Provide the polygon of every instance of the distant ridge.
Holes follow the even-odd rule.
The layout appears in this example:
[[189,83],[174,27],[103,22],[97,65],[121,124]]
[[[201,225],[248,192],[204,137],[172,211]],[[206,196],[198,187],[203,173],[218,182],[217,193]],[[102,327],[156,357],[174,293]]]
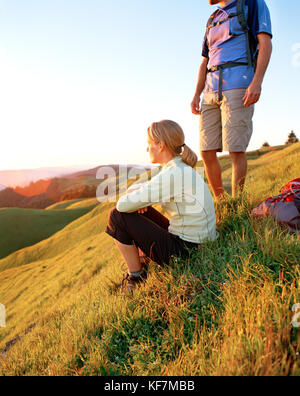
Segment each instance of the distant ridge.
[[1,184],[0,185],[0,191],[1,191],[7,188],[7,187]]
[[74,166],[72,167],[47,167],[35,169],[13,170],[8,170],[0,171],[0,186],[2,185],[9,187],[13,188],[17,186],[24,187],[28,185],[32,182],[35,182],[42,179],[51,179],[56,177],[60,177],[81,170],[87,169],[89,167],[79,166]]
[[[44,209],[56,203],[78,199],[96,198],[99,181],[96,177],[99,169],[109,167],[114,169],[115,173],[111,178],[111,182],[115,185],[115,180],[120,177],[119,172],[120,166],[124,167],[130,174],[122,175],[125,177],[132,177],[146,173],[154,167],[150,166],[128,165],[115,165],[104,165],[93,168],[79,171],[70,173],[70,168],[62,176],[46,177],[28,183],[24,186],[18,184],[15,188],[9,187],[0,189],[0,208],[19,208]],[[57,168],[47,169],[46,174],[55,174],[65,172],[67,169]],[[29,174],[31,178],[42,174],[45,176],[45,169],[43,170],[38,169],[37,172],[42,171],[44,173]],[[20,175],[23,179],[24,175]]]
[[15,191],[11,188],[7,188],[0,191],[0,208],[9,208],[13,207],[24,208],[38,208],[42,209],[57,202],[52,199],[45,193],[32,197],[27,197]]
[[118,175],[119,168],[122,167],[126,167],[131,170],[135,170],[139,171],[141,170],[145,170],[145,172],[154,168],[154,166],[148,165],[142,166],[144,165],[135,165],[129,164],[121,165],[115,164],[112,164],[108,165],[103,165],[90,169],[82,171],[77,172],[72,174],[66,175],[65,178],[70,179],[68,178],[87,177],[92,177],[96,178],[97,173],[99,169],[106,167],[114,169],[116,171],[116,175]]

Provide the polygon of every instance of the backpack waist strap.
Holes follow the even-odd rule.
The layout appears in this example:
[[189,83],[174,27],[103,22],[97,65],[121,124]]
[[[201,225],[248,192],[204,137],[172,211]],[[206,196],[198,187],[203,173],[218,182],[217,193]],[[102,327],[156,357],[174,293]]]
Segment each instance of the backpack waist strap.
[[219,95],[219,101],[222,101],[223,97],[223,73],[224,69],[226,69],[239,66],[248,66],[248,63],[242,62],[229,62],[221,65],[215,66],[214,66],[208,69],[208,73],[219,71],[219,85],[218,89]]

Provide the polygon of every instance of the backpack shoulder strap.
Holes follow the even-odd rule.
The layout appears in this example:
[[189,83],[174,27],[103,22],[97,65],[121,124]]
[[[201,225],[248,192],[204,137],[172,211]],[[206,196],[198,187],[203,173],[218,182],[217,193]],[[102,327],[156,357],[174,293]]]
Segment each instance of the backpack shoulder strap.
[[248,61],[249,66],[254,67],[255,67],[250,47],[250,42],[249,29],[248,22],[246,16],[245,10],[246,0],[238,0],[237,3],[237,14],[238,20],[246,36],[246,41]]
[[249,31],[248,23],[246,18],[245,9],[245,0],[238,0],[237,3],[237,14],[239,22],[244,32]]
[[207,26],[206,27],[208,31],[211,27],[212,25],[212,23],[218,10],[216,10],[210,17],[207,23]]

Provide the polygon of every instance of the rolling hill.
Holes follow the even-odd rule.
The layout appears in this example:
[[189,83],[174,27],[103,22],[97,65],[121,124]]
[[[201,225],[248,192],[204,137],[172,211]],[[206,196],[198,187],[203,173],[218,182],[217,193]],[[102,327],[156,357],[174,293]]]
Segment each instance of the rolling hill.
[[46,207],[55,203],[57,201],[53,200],[44,193],[37,196],[31,197],[27,197],[17,192],[11,188],[7,188],[7,189],[0,191],[0,208],[11,208],[15,207],[22,208],[40,208],[42,209]]
[[[231,375],[300,375],[299,353],[300,345],[300,333],[291,324],[293,305],[300,301],[299,238],[281,230],[271,218],[258,222],[249,216],[253,207],[270,195],[277,194],[279,189],[290,180],[300,176],[300,143],[281,149],[261,152],[249,160],[249,172],[245,194],[236,199],[228,198],[216,206],[220,240],[203,245],[199,251],[192,251],[188,260],[175,259],[169,268],[150,267],[147,283],[131,297],[120,292],[116,285],[120,282],[123,262],[112,239],[104,232],[109,211],[115,205],[98,203],[89,211],[43,241],[15,252],[0,261],[0,301],[7,308],[7,328],[0,328],[0,350],[5,351],[0,359],[0,375],[91,375],[146,376],[155,375],[174,376]],[[91,201],[85,204],[83,200],[75,200],[48,208],[47,212],[57,211],[63,213],[73,210],[74,205],[90,206]],[[229,183],[231,169],[227,157],[220,159],[224,166],[224,180]]]
[[26,247],[31,246],[43,240],[48,238],[66,226],[66,225],[85,214],[90,210],[90,208],[72,209],[63,211],[53,210],[50,211],[29,209],[11,208],[0,209],[0,259],[5,257],[16,251]]

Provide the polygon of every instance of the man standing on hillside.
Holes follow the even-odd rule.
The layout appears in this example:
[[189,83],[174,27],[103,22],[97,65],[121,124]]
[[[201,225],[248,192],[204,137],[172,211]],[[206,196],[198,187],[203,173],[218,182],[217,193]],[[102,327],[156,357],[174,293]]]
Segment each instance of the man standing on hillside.
[[[254,104],[259,101],[262,88],[262,84],[270,59],[272,51],[272,35],[271,22],[269,10],[264,0],[208,0],[211,5],[218,4],[218,8],[213,14],[208,22],[204,40],[202,53],[203,59],[200,67],[196,92],[191,105],[192,112],[200,117],[200,150],[209,182],[216,198],[221,198],[224,193],[221,174],[221,167],[216,152],[229,151],[232,161],[233,172],[232,177],[232,192],[234,197],[239,190],[243,190],[247,173],[247,160],[246,153],[253,131],[252,119],[254,112]],[[200,96],[204,93],[200,109]]]

